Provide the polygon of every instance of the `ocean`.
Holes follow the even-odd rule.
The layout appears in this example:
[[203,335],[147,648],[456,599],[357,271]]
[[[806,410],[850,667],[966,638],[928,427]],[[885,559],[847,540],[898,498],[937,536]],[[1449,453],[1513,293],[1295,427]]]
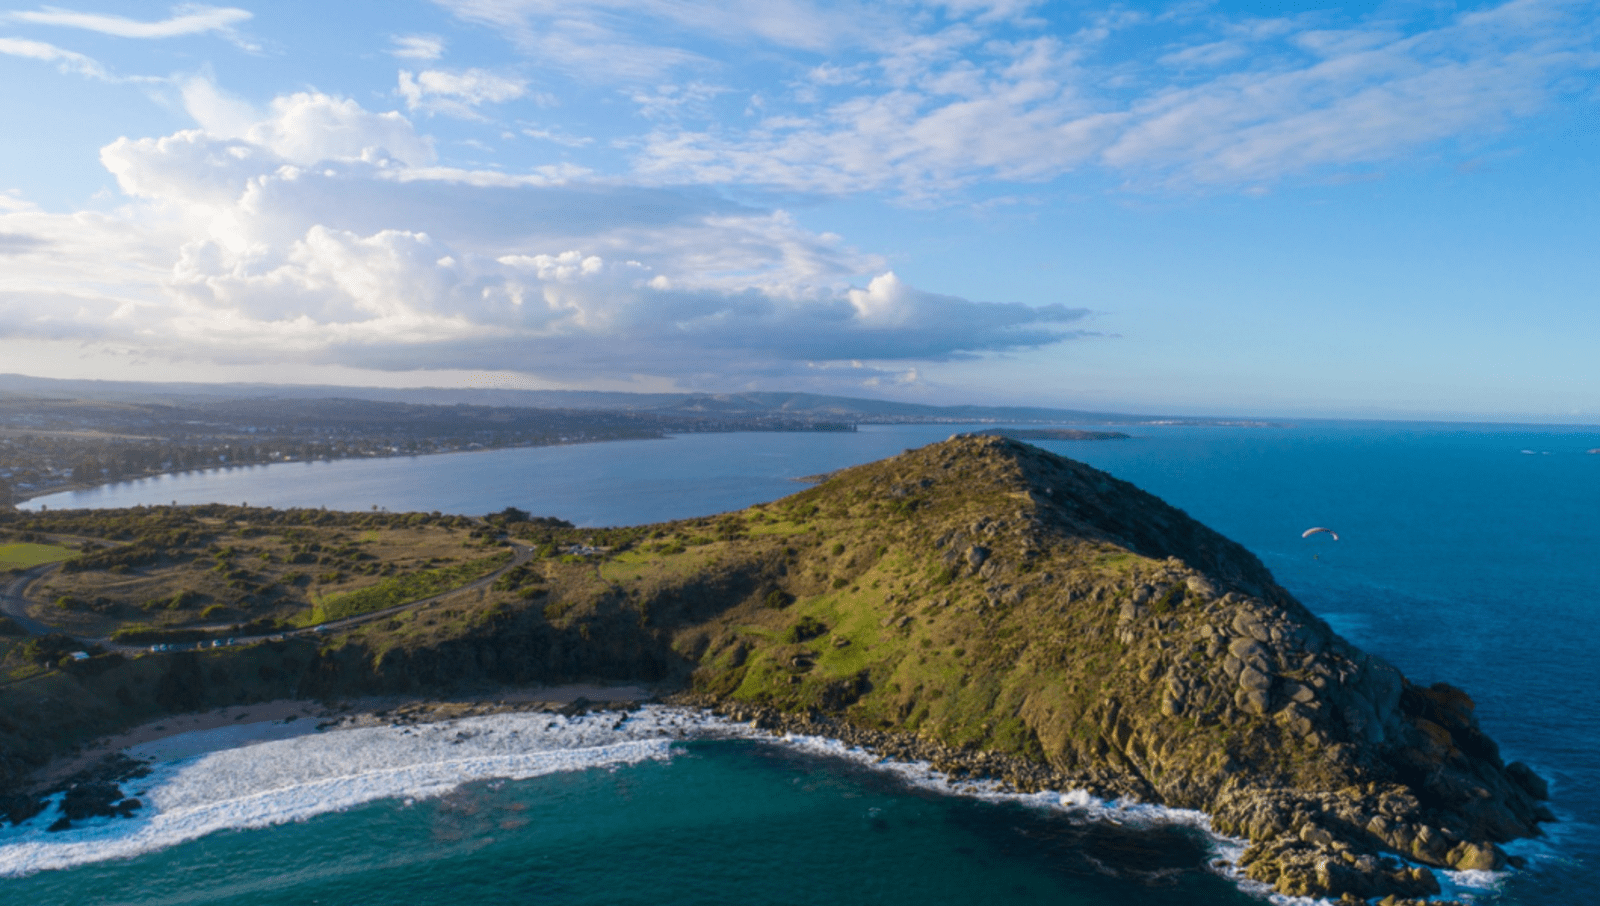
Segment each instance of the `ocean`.
[[[326,732],[163,763],[142,789],[154,805],[144,817],[50,835],[30,825],[0,831],[0,903],[373,903],[630,902],[1219,904],[1258,902],[1260,894],[1209,865],[1233,851],[1194,815],[1090,801],[1068,790],[1029,798],[949,785],[915,766],[884,765],[819,740],[774,740],[690,714],[647,709],[625,720],[500,716],[484,724]],[[1556,822],[1542,838],[1511,845],[1530,865],[1505,875],[1443,874],[1448,891],[1480,904],[1566,904],[1596,900],[1600,882],[1600,711],[1588,691],[1600,675],[1600,453],[1600,430],[1592,428],[1313,421],[1275,427],[1137,426],[1126,441],[1037,443],[1136,483],[1253,550],[1288,589],[1354,643],[1391,661],[1416,683],[1449,682],[1468,690],[1507,760],[1523,759],[1550,781]],[[865,426],[856,434],[731,434],[399,459],[277,465],[163,477],[33,500],[50,508],[220,501],[258,505],[486,513],[510,505],[586,525],[637,523],[719,512],[798,491],[796,478],[879,458],[948,436],[957,426]],[[1310,526],[1332,527],[1341,537],[1300,536]]]

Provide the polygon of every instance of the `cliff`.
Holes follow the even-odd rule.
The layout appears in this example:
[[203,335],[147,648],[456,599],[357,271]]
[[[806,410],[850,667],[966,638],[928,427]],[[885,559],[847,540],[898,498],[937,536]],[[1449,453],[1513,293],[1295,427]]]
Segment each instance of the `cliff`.
[[[1092,468],[1000,436],[965,436],[839,473],[797,496],[718,517],[597,534],[529,522],[507,526],[548,555],[505,576],[491,593],[369,625],[333,640],[291,640],[234,652],[142,658],[2,693],[10,727],[55,725],[51,739],[72,740],[121,717],[290,694],[335,695],[601,678],[655,681],[739,716],[818,727],[895,753],[927,757],[952,771],[993,774],[1025,787],[1075,787],[1208,812],[1221,832],[1248,838],[1245,873],[1294,895],[1421,896],[1439,890],[1431,874],[1395,857],[1430,866],[1491,869],[1508,863],[1499,843],[1538,833],[1545,784],[1523,764],[1505,764],[1476,722],[1470,696],[1448,685],[1414,685],[1390,665],[1351,646],[1280,587],[1255,556],[1147,493]],[[86,700],[77,725],[54,716],[45,695]],[[0,724],[15,765],[19,735]]]

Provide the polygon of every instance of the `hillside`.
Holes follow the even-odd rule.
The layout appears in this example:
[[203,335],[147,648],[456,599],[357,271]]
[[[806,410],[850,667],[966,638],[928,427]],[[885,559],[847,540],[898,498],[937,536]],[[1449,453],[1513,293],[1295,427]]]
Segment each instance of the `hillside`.
[[[293,637],[239,649],[124,659],[111,655],[0,691],[0,750],[14,773],[53,750],[150,714],[280,696],[429,691],[583,679],[649,681],[738,717],[830,733],[959,772],[997,776],[1023,787],[1083,788],[1209,812],[1218,830],[1250,839],[1243,868],[1285,894],[1418,896],[1438,891],[1433,876],[1394,857],[1434,866],[1498,869],[1508,861],[1497,844],[1539,832],[1544,783],[1522,764],[1506,765],[1477,725],[1469,695],[1446,685],[1414,685],[1385,662],[1354,649],[1291,597],[1249,552],[1137,488],[1080,464],[1001,436],[964,436],[833,475],[816,487],[776,502],[708,519],[603,531],[583,530],[501,514],[496,522],[540,554],[482,588],[329,638]],[[241,510],[215,530],[254,531],[251,513]],[[12,529],[42,529],[41,517],[15,516]]]

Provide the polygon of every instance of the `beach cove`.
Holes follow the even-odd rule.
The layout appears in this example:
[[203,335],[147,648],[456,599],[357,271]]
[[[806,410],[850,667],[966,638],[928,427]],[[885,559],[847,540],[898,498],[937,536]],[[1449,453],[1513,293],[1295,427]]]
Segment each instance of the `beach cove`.
[[[1540,897],[1588,878],[1591,864],[1582,840],[1593,778],[1575,740],[1593,728],[1588,715],[1562,710],[1556,690],[1583,677],[1582,645],[1593,627],[1592,597],[1583,597],[1592,562],[1583,559],[1581,521],[1570,517],[1591,504],[1581,451],[1593,446],[1593,435],[1526,429],[1478,430],[1422,426],[1405,430],[1348,427],[1312,436],[1252,431],[1191,436],[1184,456],[1159,447],[1163,437],[1136,438],[1125,445],[1062,446],[1062,452],[1085,459],[1124,457],[1121,463],[1095,462],[1158,493],[1255,550],[1294,593],[1356,643],[1387,657],[1420,682],[1444,679],[1469,689],[1479,703],[1479,712],[1510,758],[1522,758],[1554,781],[1554,808],[1566,820],[1549,828],[1549,837],[1526,846],[1532,868],[1494,881],[1503,902],[1560,902]],[[1571,629],[1561,639],[1528,632],[1527,609],[1507,609],[1502,587],[1513,589]],[[1318,510],[1317,522],[1337,525],[1345,540],[1310,551],[1300,543],[1298,512]],[[1482,492],[1497,482],[1503,491],[1500,502]],[[1525,722],[1510,718],[1518,714],[1538,716]],[[1548,448],[1549,456],[1520,452]],[[807,465],[803,474],[826,470]]]

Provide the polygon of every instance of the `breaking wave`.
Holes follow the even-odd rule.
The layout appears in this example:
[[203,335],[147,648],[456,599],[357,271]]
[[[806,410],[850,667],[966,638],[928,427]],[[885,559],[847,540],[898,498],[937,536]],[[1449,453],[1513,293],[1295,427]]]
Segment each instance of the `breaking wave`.
[[[204,731],[172,737],[130,753],[145,756],[200,751],[193,755],[156,764],[148,777],[123,785],[146,806],[131,819],[92,819],[55,834],[44,830],[56,813],[53,807],[17,827],[0,830],[0,877],[14,877],[157,851],[219,831],[268,827],[387,799],[415,800],[437,797],[474,781],[528,779],[550,774],[670,760],[677,740],[738,737],[766,741],[806,754],[853,763],[922,790],[1023,806],[1061,815],[1079,823],[1104,823],[1135,829],[1181,826],[1193,829],[1209,840],[1212,868],[1245,890],[1284,905],[1311,901],[1272,895],[1269,887],[1245,879],[1235,868],[1245,843],[1216,833],[1204,812],[1132,802],[1102,800],[1082,791],[1014,793],[995,781],[952,779],[925,762],[896,762],[832,739],[789,734],[777,736],[701,712],[654,705],[632,711],[566,716],[543,713],[511,713],[419,724],[353,728],[276,739],[291,731],[278,724],[241,727],[239,737]],[[1484,894],[1500,878],[1452,875],[1446,885],[1465,892]]]
[[53,807],[17,827],[0,830],[0,877],[13,877],[156,851],[222,830],[258,828],[300,820],[382,799],[419,799],[440,796],[468,782],[492,779],[526,779],[554,773],[669,759],[673,740],[711,734],[722,723],[681,709],[647,708],[630,714],[602,713],[574,717],[537,713],[503,714],[427,724],[346,729],[223,749],[157,765],[149,776],[123,786],[146,805],[133,818],[95,818],[54,834],[45,829],[56,813]]

